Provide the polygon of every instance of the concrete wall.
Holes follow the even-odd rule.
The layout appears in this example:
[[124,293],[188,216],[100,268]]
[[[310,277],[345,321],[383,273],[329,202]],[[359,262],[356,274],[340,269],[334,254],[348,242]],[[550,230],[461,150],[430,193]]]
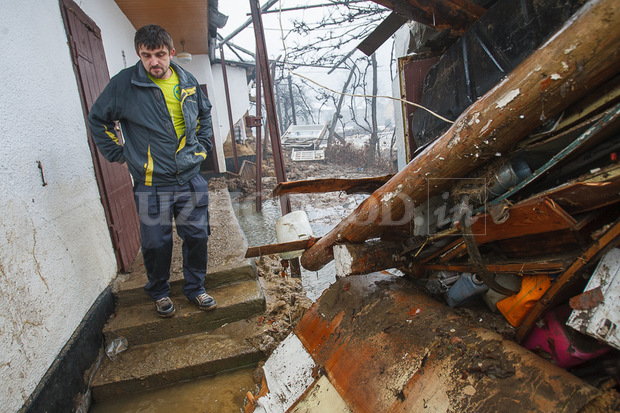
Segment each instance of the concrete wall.
[[[58,0],[23,0],[18,2],[5,2],[0,18],[0,52],[6,61],[0,81],[0,140],[0,209],[2,213],[0,224],[0,344],[0,398],[2,411],[17,411],[41,379],[95,300],[115,276],[117,267],[95,178],[75,76],[72,66]],[[43,187],[42,172],[48,185]],[[114,0],[104,0],[111,5]]]
[[[243,117],[248,110],[250,105],[249,98],[249,86],[247,81],[246,68],[227,66],[226,70],[228,78],[229,91],[231,99],[232,117],[235,125],[241,119],[243,123],[242,132],[245,125]],[[221,64],[214,64],[212,68],[214,83],[214,92],[212,96],[212,102],[220,108],[219,126],[221,138],[225,139],[229,133],[229,125],[225,90],[221,67]]]
[[[228,124],[227,117],[226,104],[224,100],[224,106],[218,106],[222,103],[213,99],[219,94],[214,85],[215,83],[213,76],[211,63],[208,55],[192,55],[192,62],[180,65],[194,75],[200,84],[206,84],[210,102],[213,105],[211,115],[212,115],[213,131],[218,160],[220,161],[218,166],[220,174],[226,171],[225,158],[223,147],[223,141],[227,135],[223,135],[219,124],[222,124],[221,116],[224,116],[226,126]],[[228,127],[225,132],[228,133]]]

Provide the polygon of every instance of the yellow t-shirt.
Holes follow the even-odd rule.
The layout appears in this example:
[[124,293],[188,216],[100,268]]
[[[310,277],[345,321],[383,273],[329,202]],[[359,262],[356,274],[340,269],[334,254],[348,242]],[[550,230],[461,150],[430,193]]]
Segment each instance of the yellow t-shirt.
[[159,86],[163,93],[168,110],[168,111],[173,121],[178,140],[185,133],[185,125],[181,105],[181,90],[180,90],[178,74],[170,67],[172,74],[168,79],[159,79],[155,78],[148,73],[147,74],[152,81]]

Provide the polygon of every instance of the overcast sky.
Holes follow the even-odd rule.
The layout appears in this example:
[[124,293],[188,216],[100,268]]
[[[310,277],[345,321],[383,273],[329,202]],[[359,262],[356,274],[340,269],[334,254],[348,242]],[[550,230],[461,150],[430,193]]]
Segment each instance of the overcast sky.
[[[225,37],[239,27],[249,18],[250,9],[249,0],[219,0],[219,11],[228,16],[228,21],[225,27],[218,30],[219,34]],[[282,42],[282,33],[280,29],[279,13],[265,13],[263,17],[268,54],[271,60],[284,55],[284,48]],[[291,21],[295,19],[302,20],[309,23],[321,20],[324,14],[332,12],[335,7],[346,7],[344,6],[327,6],[312,9],[282,12],[282,24],[285,36],[292,27]],[[295,71],[335,90],[340,90],[346,79],[348,70],[337,70],[327,77],[327,70],[316,68],[300,68]],[[379,94],[386,94],[391,95],[391,82],[389,70],[389,62],[392,43],[391,38],[377,51],[379,70]],[[251,51],[255,52],[255,42],[253,26],[250,25],[233,39],[232,42]],[[281,8],[289,8],[309,4],[326,4],[327,0],[281,0]],[[287,49],[293,46],[293,42],[298,41],[312,43],[315,37],[311,34],[305,38],[289,37],[286,41]],[[229,49],[225,48],[225,57],[229,60],[238,60]],[[270,10],[276,10],[280,9],[280,4],[276,3]],[[251,60],[249,56],[239,53],[244,59]],[[363,56],[361,52],[357,51],[355,56]],[[353,48],[357,45],[352,44],[346,48]],[[267,0],[260,0],[262,6]]]

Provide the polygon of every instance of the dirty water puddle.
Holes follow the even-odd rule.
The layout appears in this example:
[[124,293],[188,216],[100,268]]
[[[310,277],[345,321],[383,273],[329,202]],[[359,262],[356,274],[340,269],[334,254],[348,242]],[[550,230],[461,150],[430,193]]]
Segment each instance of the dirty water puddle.
[[164,412],[189,412],[204,413],[243,412],[246,401],[246,393],[250,391],[256,394],[259,388],[254,382],[253,376],[254,368],[246,368],[209,377],[202,378],[160,389],[120,397],[91,405],[90,413],[147,412],[151,413]]
[[[292,201],[294,211],[303,209],[306,213],[315,237],[322,237],[332,229],[339,221],[345,217],[367,197],[363,195],[325,194],[296,194]],[[257,246],[277,243],[275,232],[275,223],[283,215],[278,200],[272,199],[263,200],[261,213],[256,213],[255,200],[251,198],[236,201],[233,193],[233,199],[233,208],[242,230],[246,237],[249,246]],[[332,261],[319,271],[308,271],[302,267],[302,285],[307,297],[314,301],[336,280],[334,263]]]

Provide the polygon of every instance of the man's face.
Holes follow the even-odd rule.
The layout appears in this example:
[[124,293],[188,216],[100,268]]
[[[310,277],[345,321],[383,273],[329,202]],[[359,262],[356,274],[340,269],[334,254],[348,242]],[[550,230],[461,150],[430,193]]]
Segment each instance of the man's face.
[[145,69],[152,77],[159,79],[167,79],[171,74],[169,69],[171,58],[175,54],[175,49],[168,51],[166,46],[154,49],[147,49],[145,46],[141,45],[139,49],[138,54]]

